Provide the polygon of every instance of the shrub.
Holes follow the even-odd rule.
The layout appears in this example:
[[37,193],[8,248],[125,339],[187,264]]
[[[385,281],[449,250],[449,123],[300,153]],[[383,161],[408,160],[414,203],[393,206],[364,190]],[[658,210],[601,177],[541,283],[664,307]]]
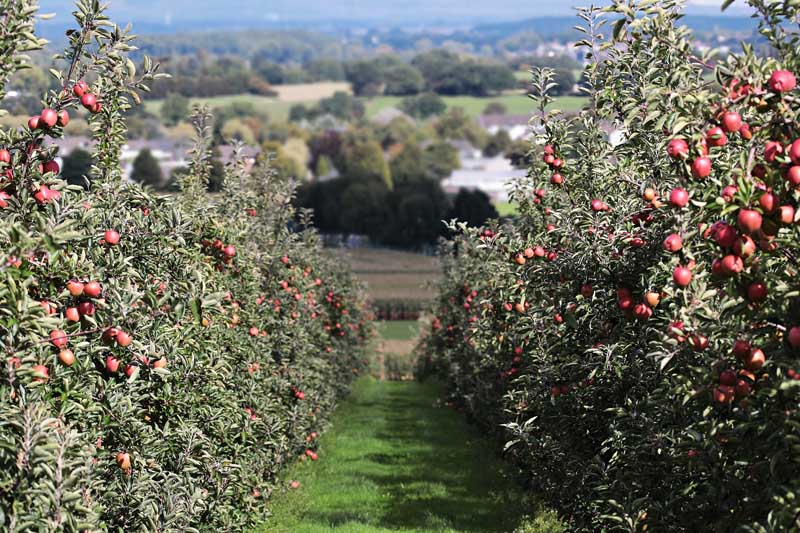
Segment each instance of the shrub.
[[[589,104],[577,117],[569,118],[546,112],[553,71],[537,70],[533,80],[542,135],[534,143],[537,161],[511,191],[522,215],[511,225],[462,230],[462,235],[445,248],[449,255],[430,330],[421,347],[422,372],[438,371],[471,417],[506,440],[506,452],[577,531],[784,531],[797,529],[800,464],[794,446],[798,416],[797,350],[800,346],[797,246],[800,242],[797,220],[800,149],[796,116],[799,108],[794,73],[800,72],[797,35],[783,30],[799,13],[793,3],[750,2],[761,15],[760,29],[776,56],[758,57],[749,46],[713,64],[711,57],[695,55],[687,29],[677,26],[679,2],[624,2],[603,10],[582,10],[588,65]],[[605,123],[617,124],[624,132],[623,143],[610,145],[600,125]],[[604,41],[599,30],[608,18],[614,21],[610,39]],[[706,76],[713,67],[716,84]]]
[[[212,170],[210,144],[213,129],[210,116],[199,110],[193,118],[200,136],[189,171],[180,175],[182,193],[175,199],[155,196],[137,185],[122,183],[119,156],[126,137],[123,116],[150,82],[162,76],[149,60],[138,73],[126,56],[132,37],[109,22],[96,1],[81,0],[75,13],[79,28],[70,34],[65,70],[56,74],[63,89],[46,94],[42,114],[25,128],[0,130],[0,172],[3,176],[0,208],[0,312],[0,344],[6,354],[0,372],[0,523],[5,531],[49,530],[186,531],[201,530],[240,530],[264,515],[266,500],[277,485],[280,468],[315,444],[306,437],[321,427],[334,404],[364,365],[362,345],[368,332],[360,296],[348,273],[321,255],[314,233],[289,233],[292,190],[263,165],[248,174],[240,157],[225,170],[221,200],[211,202],[205,191]],[[95,143],[89,190],[60,181],[48,139],[61,136],[67,113],[76,111],[82,93]],[[5,7],[0,72],[12,72],[29,64],[22,52],[42,45],[33,35],[34,0],[22,0]]]

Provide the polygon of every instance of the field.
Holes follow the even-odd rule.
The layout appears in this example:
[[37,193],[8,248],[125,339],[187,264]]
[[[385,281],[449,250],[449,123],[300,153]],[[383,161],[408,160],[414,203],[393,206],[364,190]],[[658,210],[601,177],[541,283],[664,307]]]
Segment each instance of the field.
[[[320,82],[322,83],[275,86],[274,89],[279,93],[277,97],[271,97],[247,94],[223,96],[207,98],[192,98],[191,103],[206,104],[213,108],[227,105],[234,102],[250,102],[260,111],[265,113],[274,121],[285,121],[292,106],[299,103],[311,105],[323,98],[329,97],[336,91],[350,91],[349,84],[340,82]],[[471,116],[478,117],[490,102],[498,102],[504,105],[510,114],[529,115],[534,111],[533,102],[523,94],[507,94],[491,97],[447,96],[443,98],[448,108],[461,107]],[[391,107],[398,107],[403,97],[382,96],[371,98],[362,98],[365,104],[368,117],[373,117],[382,110]],[[568,96],[557,98],[552,107],[568,112],[575,111],[585,102],[585,98]],[[160,111],[161,100],[149,100],[145,102],[146,110],[157,115]]]
[[500,216],[513,216],[518,214],[518,206],[511,202],[499,202],[494,205]]
[[[518,94],[504,94],[499,96],[483,97],[459,96],[447,96],[443,97],[448,108],[457,107],[464,109],[467,114],[473,117],[479,117],[490,102],[498,102],[505,106],[509,114],[520,115],[531,115],[535,110],[533,101],[524,94]],[[402,97],[382,96],[367,100],[367,115],[371,117],[388,107],[399,107]],[[567,112],[577,111],[586,101],[584,97],[566,96],[557,98],[551,107]]]
[[339,250],[332,252],[340,255],[349,262],[357,278],[366,285],[369,298],[373,300],[401,299],[419,301],[427,301],[433,294],[427,286],[439,280],[441,276],[441,267],[437,258],[413,253],[389,250],[365,249],[353,249],[351,250]]

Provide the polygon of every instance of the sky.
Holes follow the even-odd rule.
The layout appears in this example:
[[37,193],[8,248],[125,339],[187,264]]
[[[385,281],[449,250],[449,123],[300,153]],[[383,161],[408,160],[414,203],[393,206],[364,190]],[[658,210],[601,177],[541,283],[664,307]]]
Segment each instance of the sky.
[[[541,16],[561,16],[573,14],[573,6],[589,4],[591,0],[404,0],[398,1],[372,0],[111,0],[110,14],[114,20],[122,24],[129,22],[168,24],[205,21],[217,23],[227,21],[250,21],[254,24],[263,22],[364,20],[389,26],[406,24],[410,22],[431,23],[450,20],[454,23],[526,19]],[[57,13],[57,20],[64,24],[73,6],[72,0],[40,0],[41,13]],[[721,0],[687,0],[687,12],[694,14],[720,14]],[[725,12],[727,16],[747,14],[744,0],[738,0]],[[607,3],[608,0],[595,0],[595,3]]]

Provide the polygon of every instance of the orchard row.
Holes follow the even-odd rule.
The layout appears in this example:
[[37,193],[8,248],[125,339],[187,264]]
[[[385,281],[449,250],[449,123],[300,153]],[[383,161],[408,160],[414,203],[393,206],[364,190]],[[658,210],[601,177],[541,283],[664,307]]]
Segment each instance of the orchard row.
[[[723,59],[696,56],[673,2],[632,2],[600,10],[580,10],[590,62],[585,73],[591,101],[579,116],[569,119],[547,110],[550,72],[534,71],[535,96],[541,106],[536,118],[543,132],[532,146],[538,157],[529,174],[512,188],[523,214],[513,224],[467,230],[446,249],[450,255],[427,339],[421,371],[440,373],[450,383],[452,396],[482,425],[505,441],[505,452],[529,482],[558,508],[576,531],[781,531],[799,528],[800,455],[797,440],[800,375],[800,224],[800,145],[797,37],[769,30],[798,15],[798,7],[759,4],[762,31],[777,57],[758,56],[748,47]],[[610,122],[623,133],[622,143],[610,144],[603,128]],[[614,19],[613,37],[606,41],[598,31],[609,12]]]

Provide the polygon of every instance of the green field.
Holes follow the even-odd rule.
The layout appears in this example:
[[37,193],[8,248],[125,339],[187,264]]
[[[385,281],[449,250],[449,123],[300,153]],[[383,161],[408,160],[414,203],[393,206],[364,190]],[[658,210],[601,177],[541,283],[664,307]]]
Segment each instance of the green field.
[[[212,108],[224,106],[234,102],[248,102],[253,104],[257,110],[266,113],[273,122],[286,121],[291,107],[296,104],[301,103],[308,105],[312,105],[320,99],[309,92],[310,100],[284,100],[272,97],[253,95],[236,95],[205,98],[191,98],[192,104],[206,104]],[[510,114],[523,115],[531,115],[534,111],[534,102],[525,95],[521,94],[507,94],[491,97],[448,96],[443,98],[448,108],[455,107],[462,107],[470,116],[478,117],[490,102],[498,102],[504,105]],[[365,104],[368,117],[373,117],[382,110],[391,107],[399,107],[402,97],[382,96],[371,98],[362,98]],[[579,109],[585,101],[584,97],[565,96],[557,98],[552,107],[567,112],[573,112]],[[146,111],[159,115],[162,100],[147,100],[145,104]]]
[[406,341],[415,339],[419,333],[419,323],[416,321],[383,321],[378,323],[378,334],[385,340]]
[[[521,94],[507,94],[491,97],[447,96],[443,98],[448,108],[459,107],[465,110],[468,115],[475,117],[479,117],[490,102],[499,102],[505,106],[509,114],[520,115],[531,115],[535,110],[535,102],[525,95]],[[382,96],[366,100],[367,114],[370,117],[374,116],[383,109],[390,107],[399,107],[402,97]],[[551,107],[566,112],[574,112],[580,109],[587,99],[583,97],[565,96],[558,97]]]
[[521,489],[508,475],[509,470],[491,450],[492,446],[456,412],[440,404],[441,389],[433,383],[403,382],[382,382],[364,377],[356,383],[350,396],[335,412],[332,429],[321,437],[318,450],[319,460],[301,462],[292,467],[285,478],[300,481],[300,488],[286,490],[276,498],[273,508],[274,516],[257,531],[279,533],[346,533],[415,532],[419,533],[496,532],[554,533],[563,530],[553,513],[541,512],[529,493]]
[[509,202],[498,202],[494,204],[499,216],[513,216],[518,214],[518,207],[516,204]]

